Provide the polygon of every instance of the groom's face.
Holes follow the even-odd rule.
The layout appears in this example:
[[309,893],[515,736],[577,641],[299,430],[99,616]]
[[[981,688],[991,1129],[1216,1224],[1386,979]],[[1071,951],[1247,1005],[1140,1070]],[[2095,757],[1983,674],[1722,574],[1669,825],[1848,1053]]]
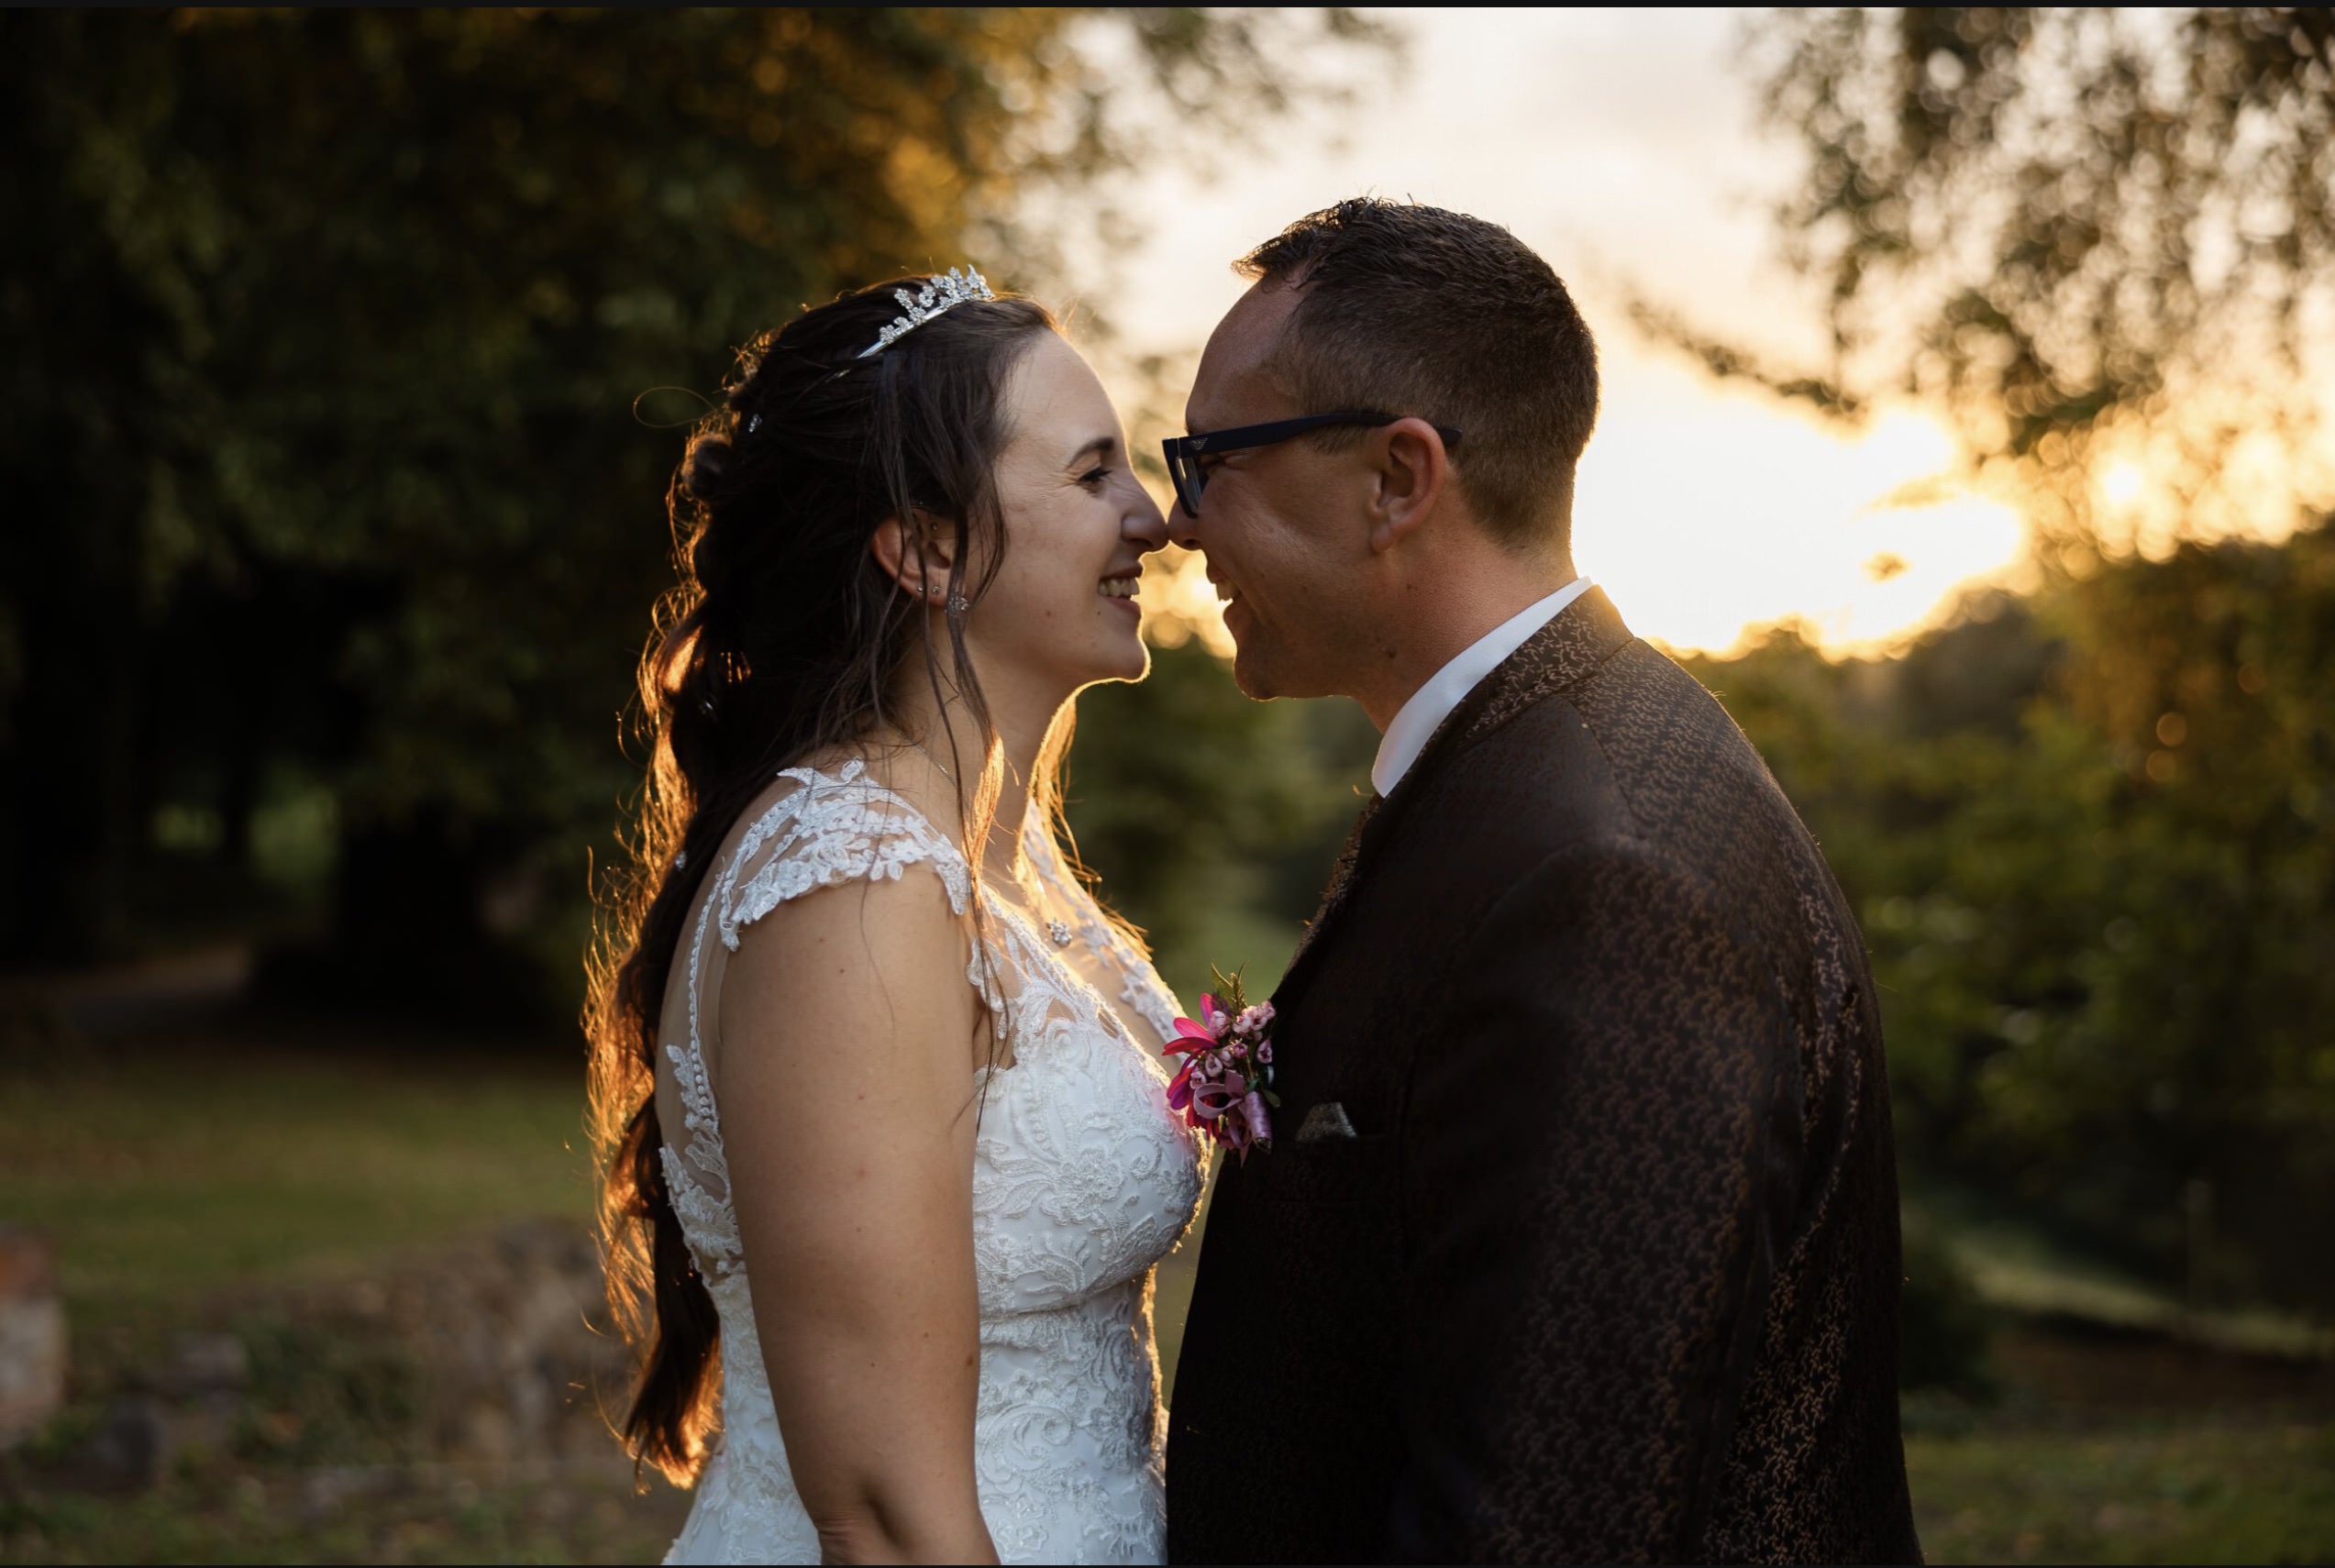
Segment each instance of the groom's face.
[[[1236,647],[1234,675],[1243,692],[1255,699],[1345,694],[1352,660],[1369,646],[1369,625],[1357,590],[1367,565],[1367,529],[1359,521],[1355,502],[1367,491],[1348,458],[1299,439],[1211,459],[1197,518],[1179,507],[1169,517],[1170,536],[1187,547],[1203,551]],[[1187,430],[1197,435],[1308,414],[1272,367],[1272,352],[1301,293],[1297,288],[1252,288],[1219,325],[1203,353],[1186,410]]]

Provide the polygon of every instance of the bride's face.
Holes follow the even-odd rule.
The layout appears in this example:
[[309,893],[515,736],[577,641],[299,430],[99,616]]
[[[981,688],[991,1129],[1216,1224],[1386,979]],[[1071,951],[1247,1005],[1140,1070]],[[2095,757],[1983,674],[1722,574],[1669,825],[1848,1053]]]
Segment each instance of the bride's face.
[[1007,543],[1003,564],[968,623],[968,639],[983,664],[985,683],[997,675],[1068,691],[1101,679],[1139,680],[1148,670],[1136,594],[1145,557],[1167,542],[1163,514],[1131,470],[1119,417],[1090,367],[1066,341],[1049,331],[1023,355],[1008,389],[1005,412],[1010,438],[996,469]]

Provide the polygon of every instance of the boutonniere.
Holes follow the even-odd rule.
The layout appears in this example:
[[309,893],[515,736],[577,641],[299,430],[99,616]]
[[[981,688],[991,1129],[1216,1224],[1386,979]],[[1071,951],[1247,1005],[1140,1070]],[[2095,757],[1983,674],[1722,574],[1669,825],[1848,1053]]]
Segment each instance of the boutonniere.
[[1163,1047],[1164,1054],[1185,1058],[1168,1089],[1168,1107],[1182,1114],[1190,1126],[1245,1159],[1250,1146],[1269,1147],[1273,1137],[1268,1112],[1281,1104],[1272,1086],[1275,1077],[1271,1035],[1275,1014],[1270,1001],[1252,1006],[1246,1002],[1238,972],[1229,977],[1212,969],[1218,990],[1201,997],[1201,1020],[1176,1018],[1178,1037]]

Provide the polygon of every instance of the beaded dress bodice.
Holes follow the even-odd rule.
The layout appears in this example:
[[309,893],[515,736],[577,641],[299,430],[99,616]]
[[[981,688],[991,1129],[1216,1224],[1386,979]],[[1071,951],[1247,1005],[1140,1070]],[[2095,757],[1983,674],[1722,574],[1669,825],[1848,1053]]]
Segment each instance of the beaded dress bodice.
[[[974,882],[961,850],[909,804],[851,762],[834,771],[786,769],[796,789],[759,815],[712,877],[675,977],[689,985],[686,1034],[666,1040],[658,1092],[667,1182],[696,1263],[721,1315],[724,1376],[721,1441],[668,1562],[817,1562],[820,1545],[793,1484],[765,1372],[701,1025],[719,982],[709,943],[735,952],[743,928],[784,902],[856,880],[935,875],[958,916],[982,900],[985,933],[967,975],[999,1023],[1010,1066],[974,1073],[982,1101],[971,1192],[981,1348],[974,1458],[983,1515],[1004,1562],[1156,1562],[1164,1560],[1163,1421],[1150,1309],[1152,1269],[1191,1224],[1201,1186],[1200,1149],[1167,1108],[1159,1043],[1170,1035],[1176,1005],[1153,968],[1069,875],[1041,823],[1024,834],[1025,855],[1058,917],[1042,933],[1025,913]],[[1133,1038],[1134,1021],[1159,1038]]]

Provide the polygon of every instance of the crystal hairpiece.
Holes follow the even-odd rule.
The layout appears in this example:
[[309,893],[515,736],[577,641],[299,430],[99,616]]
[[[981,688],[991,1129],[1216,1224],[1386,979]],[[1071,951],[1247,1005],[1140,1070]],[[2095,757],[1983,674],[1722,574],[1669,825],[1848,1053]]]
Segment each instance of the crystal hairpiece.
[[895,297],[907,312],[881,330],[876,342],[858,356],[862,359],[877,354],[911,331],[959,304],[973,301],[991,301],[997,298],[978,271],[968,266],[961,270],[953,267],[946,273],[934,276],[920,291],[895,290]]

